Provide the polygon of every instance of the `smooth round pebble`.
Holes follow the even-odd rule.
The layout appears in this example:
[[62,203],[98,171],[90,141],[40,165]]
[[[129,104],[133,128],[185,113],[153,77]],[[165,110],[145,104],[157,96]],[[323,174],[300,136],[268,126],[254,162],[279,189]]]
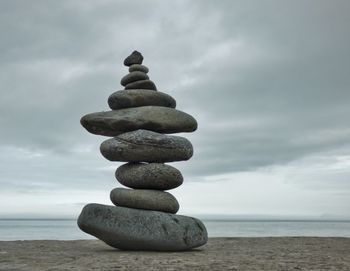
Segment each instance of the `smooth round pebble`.
[[193,147],[188,139],[178,136],[170,136],[146,130],[138,130],[126,133],[125,133],[105,141],[100,145],[100,151],[103,156],[110,161],[133,162],[156,162],[160,163],[167,162],[188,160],[193,154]]
[[179,204],[175,197],[169,193],[157,190],[141,189],[132,189],[120,188],[116,188],[111,191],[110,196],[111,202],[117,206],[149,210],[171,213],[175,214],[179,209]]
[[144,89],[130,89],[128,90],[123,90],[117,91],[110,95],[108,99],[108,104],[111,109],[116,110],[126,108],[145,106],[160,106],[174,108],[176,107],[176,100],[169,95],[162,92]]
[[183,177],[180,171],[172,166],[161,163],[128,163],[121,166],[116,170],[115,174],[116,178],[121,184],[130,188],[139,189],[145,189],[166,190],[173,189],[179,186],[183,183]]
[[134,71],[126,75],[122,78],[120,83],[121,83],[122,86],[126,86],[126,85],[136,81],[149,79],[148,75],[146,73],[138,71]]
[[125,88],[126,89],[147,89],[156,91],[157,90],[156,86],[153,81],[149,80],[141,80],[139,81],[133,82],[126,85]]
[[138,64],[134,64],[129,67],[129,72],[138,71],[145,72],[143,73],[148,73],[149,71],[148,67],[147,67],[143,65]]

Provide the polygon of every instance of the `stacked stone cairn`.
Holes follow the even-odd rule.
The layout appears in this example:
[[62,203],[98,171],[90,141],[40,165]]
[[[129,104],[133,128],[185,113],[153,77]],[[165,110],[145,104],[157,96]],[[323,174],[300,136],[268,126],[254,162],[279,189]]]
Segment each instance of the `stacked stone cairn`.
[[177,161],[188,160],[193,154],[192,144],[185,138],[166,134],[185,132],[194,132],[197,128],[197,122],[193,117],[181,111],[175,109],[176,101],[170,96],[157,90],[155,84],[150,80],[147,74],[149,70],[146,66],[142,65],[143,57],[139,52],[135,51],[125,59],[124,64],[129,67],[129,73],[121,79],[121,83],[126,89],[117,91],[110,95],[108,102],[111,111],[94,113],[86,115],[81,119],[82,126],[91,133],[111,137],[101,144],[100,151],[105,158],[111,161],[128,162],[119,167],[116,171],[115,176],[120,183],[129,188],[116,188],[111,191],[110,196],[113,206],[92,203],[85,206],[78,219],[78,225],[80,229],[100,239],[109,245],[116,248],[130,250],[179,251],[186,250],[204,245],[207,241],[207,230],[200,220],[188,216],[176,215],[179,208],[179,204],[175,197],[164,190],[174,189],[182,184],[183,180],[181,172],[175,168],[164,163]]

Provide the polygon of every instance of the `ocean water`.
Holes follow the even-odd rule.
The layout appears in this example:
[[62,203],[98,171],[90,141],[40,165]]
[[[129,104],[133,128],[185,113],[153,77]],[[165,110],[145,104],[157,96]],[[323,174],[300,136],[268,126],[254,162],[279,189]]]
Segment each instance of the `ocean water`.
[[[256,220],[242,221],[233,220],[229,221],[211,220],[202,220],[207,228],[209,237],[255,237],[278,236],[307,236],[330,237],[350,237],[350,221],[260,221]],[[0,240],[32,240],[47,239],[64,240],[87,239],[93,239],[94,237],[84,233],[77,227],[76,220],[0,220]]]

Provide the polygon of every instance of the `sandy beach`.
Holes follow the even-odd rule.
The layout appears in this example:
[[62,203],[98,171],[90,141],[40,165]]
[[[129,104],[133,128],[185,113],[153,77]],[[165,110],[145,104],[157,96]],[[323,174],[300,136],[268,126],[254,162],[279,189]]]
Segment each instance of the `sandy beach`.
[[200,249],[184,252],[175,252],[136,252],[115,250],[97,240],[57,241],[52,240],[34,241],[0,241],[0,270],[85,270],[223,270],[350,270],[350,238],[283,237],[269,238],[210,238],[208,243]]

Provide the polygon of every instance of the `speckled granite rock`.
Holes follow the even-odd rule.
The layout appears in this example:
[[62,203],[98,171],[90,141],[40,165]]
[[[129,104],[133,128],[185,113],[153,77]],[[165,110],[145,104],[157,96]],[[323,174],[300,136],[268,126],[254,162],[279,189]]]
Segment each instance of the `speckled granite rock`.
[[83,209],[78,219],[78,225],[80,229],[100,239],[109,245],[116,248],[128,250],[144,250],[167,251],[175,251],[188,250],[205,244],[208,238],[206,229],[201,221],[195,218],[180,215],[176,215],[155,211],[151,211],[97,204],[88,204]]
[[103,142],[100,147],[100,151],[105,158],[111,161],[138,162],[167,162],[187,160],[193,155],[193,148],[191,143],[185,138],[178,136],[170,136],[146,130],[137,130],[130,132],[124,133],[114,138],[109,139]]
[[191,132],[197,130],[197,123],[195,119],[188,114],[178,110],[166,107],[156,106],[143,106],[141,107],[129,108],[104,112],[100,112],[88,114],[81,118],[81,125],[91,133],[100,135],[111,136],[115,136],[125,132],[133,131],[139,129],[145,129],[162,133],[168,133]]
[[179,204],[175,197],[169,193],[157,190],[145,189],[132,189],[120,188],[116,188],[111,191],[110,196],[111,202],[117,206],[133,208],[140,209],[151,210],[164,212],[176,214],[179,209]]
[[157,91],[150,90],[146,89],[131,89],[129,90],[120,90],[115,92],[109,96],[108,101],[109,107],[114,110],[122,109],[126,108],[146,106],[160,106],[174,108],[176,107],[176,102],[174,98],[167,94]]
[[175,188],[179,186],[183,183],[183,177],[180,171],[172,166],[161,163],[128,163],[118,167],[115,173],[116,179],[122,184],[128,187],[136,189],[148,189],[167,190]]

